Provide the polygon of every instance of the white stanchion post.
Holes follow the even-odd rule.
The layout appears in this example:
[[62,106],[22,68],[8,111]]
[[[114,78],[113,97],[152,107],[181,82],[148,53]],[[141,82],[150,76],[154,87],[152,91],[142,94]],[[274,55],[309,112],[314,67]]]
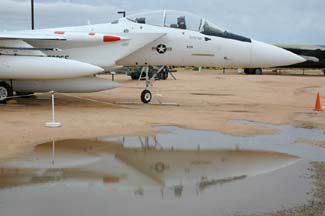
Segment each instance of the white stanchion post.
[[55,163],[55,142],[53,139],[52,146],[52,164],[54,167]]
[[54,91],[51,91],[51,95],[52,107],[52,122],[47,122],[45,125],[46,127],[51,128],[57,128],[62,126],[63,125],[59,122],[56,122],[55,119],[55,100]]

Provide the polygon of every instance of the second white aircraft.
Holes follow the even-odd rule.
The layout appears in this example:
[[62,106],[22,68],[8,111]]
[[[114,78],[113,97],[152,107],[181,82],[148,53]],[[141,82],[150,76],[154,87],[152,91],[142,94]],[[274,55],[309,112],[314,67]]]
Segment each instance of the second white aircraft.
[[[260,70],[260,68],[285,66],[305,62],[303,58],[283,49],[245,37],[228,32],[205,19],[185,12],[173,11],[157,11],[125,17],[110,23],[73,27],[68,27],[30,31],[4,32],[0,33],[0,101],[4,101],[15,92],[42,92],[55,91],[65,93],[94,92],[115,88],[119,86],[117,83],[95,77],[96,74],[107,71],[119,66],[155,66],[159,65],[188,66],[206,66],[228,68],[239,68]],[[144,103],[149,103],[152,95],[148,89],[142,92],[141,98]]]

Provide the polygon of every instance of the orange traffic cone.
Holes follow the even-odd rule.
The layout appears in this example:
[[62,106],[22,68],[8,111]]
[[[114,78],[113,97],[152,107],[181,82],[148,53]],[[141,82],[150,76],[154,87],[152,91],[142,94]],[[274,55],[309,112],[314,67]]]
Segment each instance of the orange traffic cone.
[[315,106],[315,111],[323,111],[321,106],[320,93],[318,92]]

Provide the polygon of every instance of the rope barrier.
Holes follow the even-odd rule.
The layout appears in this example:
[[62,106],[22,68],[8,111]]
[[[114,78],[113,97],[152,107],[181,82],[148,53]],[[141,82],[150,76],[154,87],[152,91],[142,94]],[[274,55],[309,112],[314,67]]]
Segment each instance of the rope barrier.
[[12,99],[21,98],[34,96],[34,94],[30,94],[28,95],[19,95],[15,96],[7,97],[7,99]]
[[63,95],[65,96],[74,98],[86,101],[97,103],[108,105],[111,105],[116,106],[116,104],[102,101],[97,100],[88,98],[81,97],[77,96],[64,93],[55,93],[58,94]]
[[[93,99],[87,98],[85,98],[68,94],[64,93],[55,92],[55,94],[57,94],[69,97],[75,98],[81,100],[88,101],[92,102],[97,103],[108,105],[115,105],[116,107],[116,104],[107,102],[105,102]],[[6,98],[10,100],[11,99],[15,99],[29,97],[36,96],[36,94],[28,94],[24,95],[19,95],[8,97]],[[46,92],[48,93],[38,93],[37,96],[43,95],[50,96],[51,96],[51,92]]]

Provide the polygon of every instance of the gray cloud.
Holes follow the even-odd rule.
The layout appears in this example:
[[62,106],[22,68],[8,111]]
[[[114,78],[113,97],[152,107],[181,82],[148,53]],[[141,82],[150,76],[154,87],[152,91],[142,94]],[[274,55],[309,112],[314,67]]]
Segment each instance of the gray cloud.
[[[58,26],[83,25],[90,19],[93,23],[102,23],[117,18],[116,12],[119,10],[126,10],[129,12],[136,12],[140,10],[161,9],[172,9],[189,11],[208,18],[220,26],[231,31],[252,37],[261,40],[274,43],[278,42],[297,43],[325,44],[325,16],[322,11],[325,6],[325,1],[321,0],[248,0],[244,1],[240,0],[177,0],[152,1],[142,0],[134,1],[130,0],[76,0],[35,0],[36,4],[36,23],[38,28],[42,28]],[[30,24],[30,0],[0,0],[0,29],[5,30],[29,29]]]

